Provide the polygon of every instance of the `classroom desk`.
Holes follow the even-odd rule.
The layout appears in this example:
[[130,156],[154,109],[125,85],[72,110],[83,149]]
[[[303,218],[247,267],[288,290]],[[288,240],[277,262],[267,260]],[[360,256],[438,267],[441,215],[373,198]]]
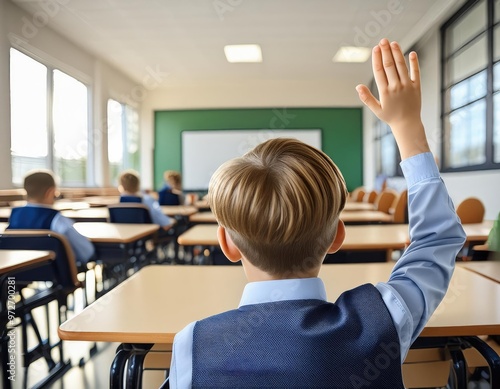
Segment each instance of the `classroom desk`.
[[108,207],[94,207],[96,208],[91,208],[75,210],[67,210],[61,211],[62,215],[71,219],[77,222],[106,222],[109,217]]
[[153,224],[125,224],[101,222],[78,222],[73,225],[78,232],[89,239],[94,244],[96,257],[98,263],[102,264],[104,276],[102,284],[99,293],[106,292],[122,281],[127,278],[127,272],[133,267],[138,266],[146,257],[147,249],[146,251],[145,241],[153,237],[159,229],[159,225]]
[[383,212],[377,211],[346,211],[341,211],[340,218],[346,224],[367,224],[388,223],[392,223],[392,215]]
[[188,217],[198,212],[198,209],[196,207],[192,206],[179,205],[177,206],[160,206],[162,213],[166,215],[171,217],[176,216]]
[[484,242],[486,241],[495,221],[489,220],[485,220],[481,223],[467,224],[462,225],[466,233],[468,242]]
[[[10,276],[14,277],[19,272],[31,269],[48,264],[51,261],[55,259],[54,253],[50,251],[28,250],[8,250],[0,249],[0,328],[2,328],[0,332],[1,340],[1,363],[2,371],[0,374],[2,377],[3,388],[7,389],[11,388],[12,384],[7,375],[8,366],[7,363],[10,357],[7,345],[9,340],[8,333],[2,329],[10,330],[8,326],[10,321],[7,301],[9,293],[8,286],[8,280]],[[69,363],[59,362],[51,371],[46,379],[57,375],[65,371],[70,368]],[[18,357],[18,366],[20,366],[21,357]],[[15,310],[10,313],[15,315]],[[17,373],[16,377],[21,377]]]
[[116,195],[112,196],[94,196],[84,197],[83,200],[84,201],[89,204],[90,207],[105,207],[109,205],[116,204],[120,202],[120,196],[114,196]]
[[[112,367],[112,382],[118,383],[123,375],[126,362],[133,353],[139,360],[133,361],[142,366],[141,360],[154,343],[171,344],[176,333],[190,322],[237,307],[246,281],[243,270],[238,267],[217,267],[149,266],[141,270],[107,294],[61,325],[58,332],[61,339],[66,340],[120,342],[125,344],[119,349]],[[491,308],[500,306],[500,285],[465,269],[457,268],[454,274],[446,296],[422,332],[423,337],[437,337],[474,336],[488,334],[500,334],[500,310]],[[374,283],[387,280],[394,264],[387,263],[371,264],[348,264],[326,265],[321,268],[320,276],[324,281],[329,301],[334,301],[344,291],[364,283]],[[488,296],[491,309],[485,309],[483,304],[476,303]],[[159,301],[150,296],[173,296]],[[130,370],[128,378],[135,382],[133,376],[136,372]]]
[[0,275],[13,272],[21,269],[25,269],[26,267],[36,265],[47,262],[54,259],[54,253],[49,251],[29,250],[8,250],[0,249]]
[[8,222],[11,212],[11,207],[0,207],[0,221],[3,222]]
[[86,237],[93,243],[130,243],[151,235],[158,231],[160,225],[152,224],[125,224],[101,222],[79,222],[74,223],[74,227],[78,232]]
[[374,204],[369,203],[357,202],[347,202],[344,207],[343,211],[351,212],[356,211],[375,211],[375,207]]
[[469,270],[498,283],[500,283],[500,261],[473,261],[469,262],[463,262],[457,263],[457,266]]
[[194,214],[189,217],[189,222],[194,223],[217,223],[217,221],[214,214],[210,211],[207,211],[203,212],[198,212]]
[[[353,226],[346,226],[346,235],[345,240],[341,248],[343,250],[400,250],[406,247],[408,240],[408,225],[375,225]],[[218,246],[217,233],[217,225],[213,224],[200,224],[192,227],[178,237],[178,243],[182,245],[199,245]]]

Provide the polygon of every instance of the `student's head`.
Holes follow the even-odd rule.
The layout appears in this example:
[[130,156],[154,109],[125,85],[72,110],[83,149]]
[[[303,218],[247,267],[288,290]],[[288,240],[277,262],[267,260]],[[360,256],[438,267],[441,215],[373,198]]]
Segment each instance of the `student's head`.
[[307,272],[309,268],[319,268],[326,253],[336,251],[341,245],[344,235],[344,226],[339,220],[339,215],[345,204],[347,192],[344,180],[338,168],[325,153],[300,141],[293,139],[277,138],[262,143],[241,157],[229,161],[220,166],[212,177],[209,185],[208,200],[211,208],[221,226],[242,255],[255,267],[275,277],[287,277]]
[[119,181],[119,188],[120,192],[135,193],[139,192],[140,188],[140,180],[139,175],[136,171],[132,170],[125,170],[120,174]]
[[32,202],[48,204],[53,204],[56,196],[56,185],[54,177],[50,171],[42,170],[28,172],[24,179],[24,188],[26,191],[28,201]]
[[164,172],[164,181],[170,186],[174,189],[176,189],[180,190],[182,186],[182,181],[181,174],[177,171],[172,170],[168,170]]

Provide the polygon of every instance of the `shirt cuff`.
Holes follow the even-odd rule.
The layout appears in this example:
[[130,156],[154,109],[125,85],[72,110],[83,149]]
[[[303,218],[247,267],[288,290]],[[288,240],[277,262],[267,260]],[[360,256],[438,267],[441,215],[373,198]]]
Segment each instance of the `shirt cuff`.
[[432,178],[439,178],[440,176],[439,171],[437,167],[432,152],[427,152],[425,153],[417,154],[402,161],[400,164],[407,183],[407,186],[410,187],[419,182]]

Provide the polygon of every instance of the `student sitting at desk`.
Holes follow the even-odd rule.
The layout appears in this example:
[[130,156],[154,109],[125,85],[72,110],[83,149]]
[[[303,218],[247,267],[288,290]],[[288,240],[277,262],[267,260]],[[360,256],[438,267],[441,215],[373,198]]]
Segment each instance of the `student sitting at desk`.
[[132,170],[126,170],[121,173],[119,179],[120,184],[118,188],[121,194],[120,198],[120,202],[125,203],[125,202],[140,203],[145,204],[149,209],[151,218],[154,224],[158,224],[162,227],[168,227],[175,223],[174,221],[162,213],[159,203],[155,199],[148,195],[140,193],[140,181],[138,173]]
[[179,172],[172,170],[168,170],[164,172],[164,178],[165,184],[163,188],[158,192],[158,200],[161,205],[167,205],[172,206],[185,204],[185,197],[182,191],[182,180],[181,175]]
[[52,208],[54,204],[56,196],[56,186],[54,178],[51,172],[45,171],[36,171],[27,174],[24,180],[24,188],[27,194],[27,204],[22,207],[13,208],[10,216],[8,229],[44,229],[51,230],[65,236],[68,240],[73,250],[77,262],[84,264],[88,262],[94,255],[94,246],[88,239],[80,234],[74,229],[72,220],[63,216],[59,211]]
[[[373,67],[381,102],[376,100],[365,86],[358,86],[359,97],[378,117],[390,124],[403,159],[401,165],[408,184],[411,244],[395,266],[388,282],[363,285],[342,294],[335,303],[328,303],[323,283],[318,276],[325,255],[339,250],[346,231],[339,215],[346,201],[347,191],[341,172],[325,153],[294,139],[271,139],[241,157],[224,163],[213,175],[209,187],[209,203],[219,223],[218,238],[224,254],[231,261],[241,261],[249,283],[245,287],[239,308],[189,324],[175,336],[170,377],[170,388],[206,387],[221,388],[260,387],[315,387],[344,388],[348,387],[403,388],[401,366],[410,347],[445,294],[454,268],[455,257],[465,240],[465,235],[429,149],[420,116],[420,82],[417,55],[411,52],[409,73],[399,46],[384,39],[373,50]],[[368,367],[378,365],[376,373]]]

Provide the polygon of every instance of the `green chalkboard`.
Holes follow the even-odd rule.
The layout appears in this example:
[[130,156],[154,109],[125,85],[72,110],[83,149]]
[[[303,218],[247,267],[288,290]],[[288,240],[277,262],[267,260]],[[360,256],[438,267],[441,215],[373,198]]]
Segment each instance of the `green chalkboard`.
[[160,111],[155,111],[154,170],[155,188],[160,188],[163,183],[163,171],[168,170],[176,170],[181,171],[181,131],[186,130],[204,130],[267,129],[322,129],[322,150],[329,155],[341,170],[344,175],[349,191],[363,184],[362,108],[270,108],[268,109],[227,109]]

